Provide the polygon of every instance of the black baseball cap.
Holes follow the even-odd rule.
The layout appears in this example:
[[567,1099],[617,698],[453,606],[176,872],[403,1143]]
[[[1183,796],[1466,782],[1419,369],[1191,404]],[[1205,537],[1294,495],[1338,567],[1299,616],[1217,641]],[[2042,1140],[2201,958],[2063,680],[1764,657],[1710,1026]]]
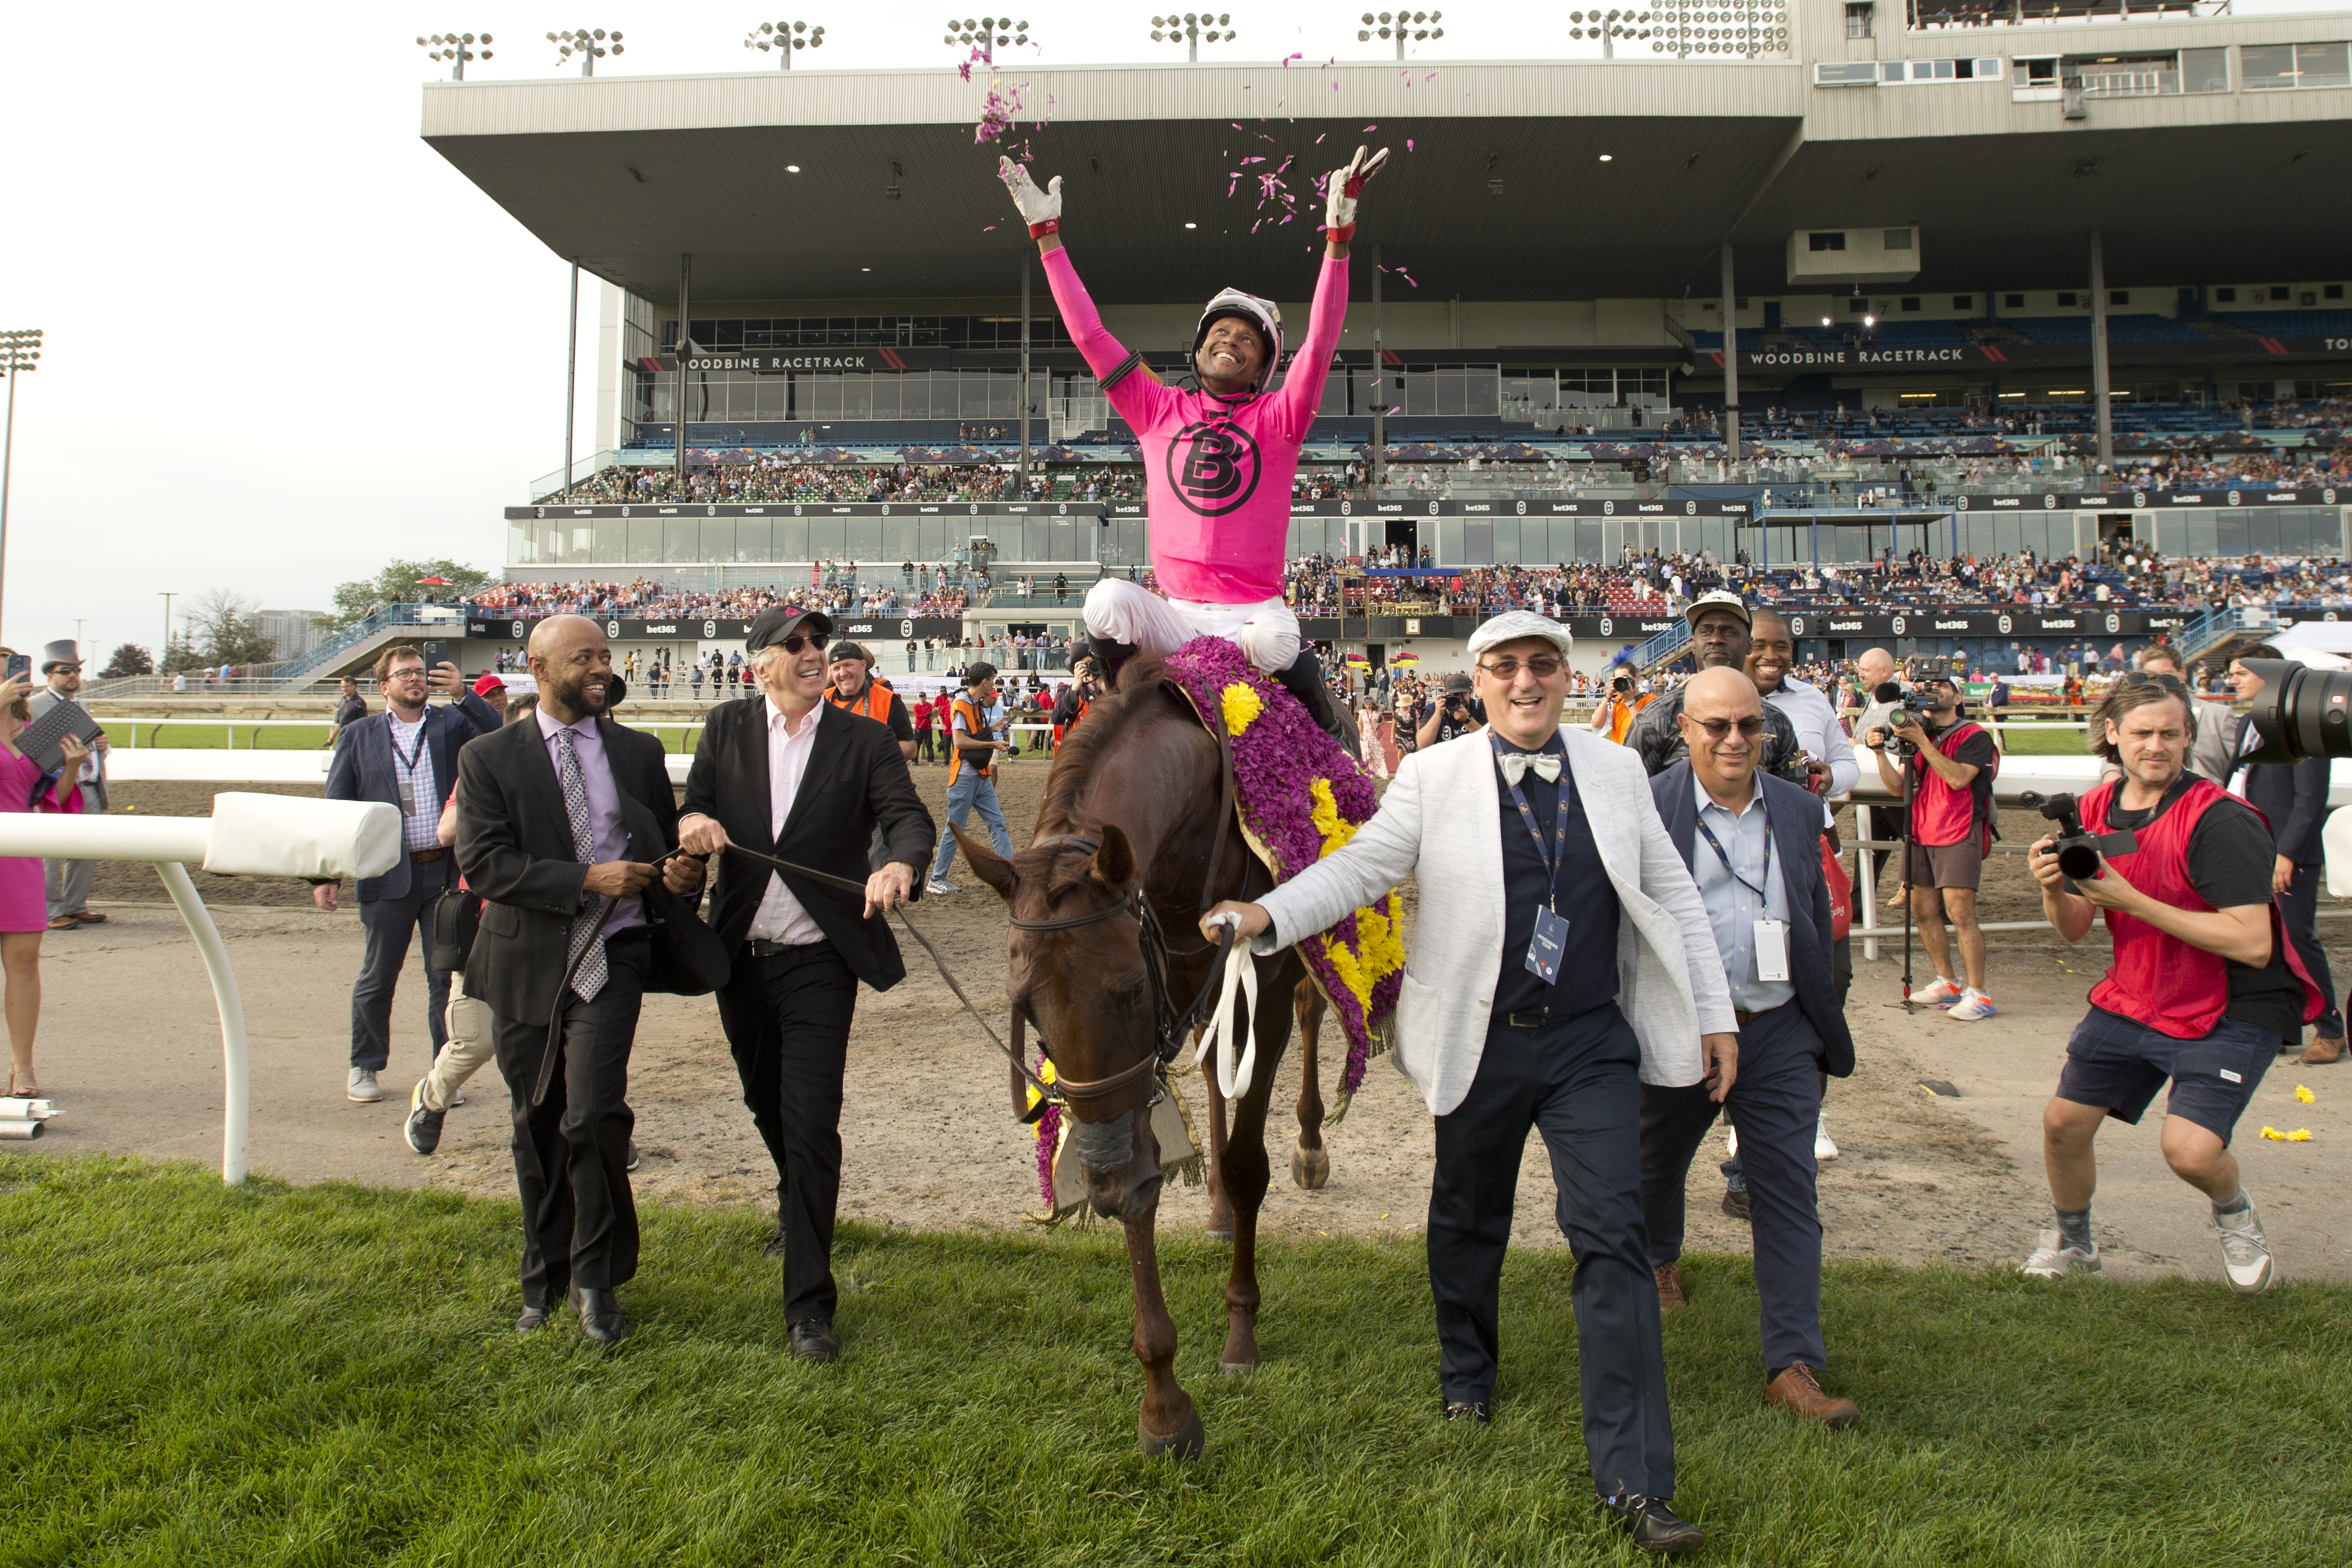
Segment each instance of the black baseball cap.
[[874,657],[864,646],[854,641],[844,640],[832,644],[827,651],[829,663],[848,659],[854,659],[870,666],[876,662]]
[[746,652],[753,652],[778,643],[796,633],[813,633],[829,637],[834,630],[833,622],[821,611],[793,606],[779,605],[766,610],[752,621],[746,637]]

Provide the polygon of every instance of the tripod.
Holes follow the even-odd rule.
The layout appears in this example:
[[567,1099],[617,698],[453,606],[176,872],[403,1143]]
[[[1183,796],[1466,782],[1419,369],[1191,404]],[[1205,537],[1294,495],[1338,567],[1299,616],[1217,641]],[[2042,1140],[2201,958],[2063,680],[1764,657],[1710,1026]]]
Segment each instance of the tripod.
[[1901,986],[1902,1005],[1908,1011],[1916,1010],[1913,1001],[1913,964],[1912,811],[1916,776],[1916,751],[1906,746],[1904,757],[1903,826],[1897,840],[1905,890],[1903,906],[1904,933]]

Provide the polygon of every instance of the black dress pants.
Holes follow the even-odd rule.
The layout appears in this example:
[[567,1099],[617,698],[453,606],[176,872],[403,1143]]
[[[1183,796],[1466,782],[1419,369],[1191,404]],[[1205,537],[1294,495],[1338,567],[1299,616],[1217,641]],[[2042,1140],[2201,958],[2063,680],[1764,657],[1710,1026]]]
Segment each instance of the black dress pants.
[[785,1243],[782,1287],[787,1323],[816,1319],[830,1322],[838,1297],[829,1261],[843,1163],[839,1123],[843,1100],[846,1047],[856,998],[856,977],[831,943],[821,942],[759,958],[739,948],[732,975],[717,1000],[750,1111],[779,1173],[778,1195]]
[[1801,1360],[1818,1371],[1826,1364],[1819,1311],[1822,1249],[1813,1142],[1821,1101],[1820,1040],[1800,1006],[1793,1002],[1757,1016],[1741,1028],[1738,1074],[1726,1102],[1719,1107],[1704,1086],[1641,1088],[1641,1185],[1652,1265],[1679,1261],[1685,1234],[1686,1181],[1694,1156],[1719,1111],[1727,1110],[1739,1134],[1739,1163],[1748,1186],[1760,1320],[1759,1332],[1768,1374]]
[[646,928],[635,927],[606,939],[608,979],[592,1002],[566,990],[561,1009],[555,1067],[542,1102],[531,1103],[549,1036],[547,1020],[518,1020],[492,1012],[495,1058],[509,1090],[514,1128],[513,1151],[526,1235],[520,1277],[526,1305],[549,1310],[561,1303],[568,1286],[609,1290],[635,1277],[640,1237],[625,1162],[635,1118],[626,1102],[628,1060],[638,1018],[651,945]]
[[2287,893],[2279,900],[2283,922],[2289,938],[2326,1005],[2314,1023],[2317,1037],[2336,1040],[2345,1037],[2346,1026],[2332,984],[2332,976],[2324,946],[2316,936],[2315,921],[2318,895],[2325,874],[2324,863],[2297,864]]
[[1532,1030],[1493,1022],[1475,1077],[1461,1105],[1435,1121],[1435,1160],[1426,1246],[1439,1333],[1441,1390],[1447,1402],[1490,1400],[1497,1367],[1499,1280],[1510,1233],[1521,1156],[1531,1127],[1540,1131],[1550,1157],[1558,1195],[1557,1219],[1576,1257],[1570,1294],[1578,1323],[1583,1432],[1597,1494],[1631,1493],[1671,1499],[1675,1476],[1657,1297],[1648,1262],[1640,1199],[1639,1045],[1632,1027],[1613,1004]]

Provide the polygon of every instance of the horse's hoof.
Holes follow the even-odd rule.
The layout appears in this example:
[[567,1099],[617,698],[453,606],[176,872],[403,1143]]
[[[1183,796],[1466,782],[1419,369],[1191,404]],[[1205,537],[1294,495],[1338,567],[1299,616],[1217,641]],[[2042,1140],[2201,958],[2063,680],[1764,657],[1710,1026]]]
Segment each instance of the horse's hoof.
[[1221,1362],[1218,1370],[1222,1376],[1237,1378],[1255,1375],[1259,1369],[1259,1364],[1255,1362],[1243,1363],[1230,1362]]
[[1208,1238],[1213,1242],[1231,1244],[1235,1237],[1235,1223],[1233,1209],[1222,1203],[1213,1205],[1206,1220],[1205,1232]]
[[1188,1406],[1186,1422],[1174,1436],[1164,1437],[1154,1436],[1139,1415],[1139,1447],[1147,1458],[1169,1457],[1190,1461],[1201,1460],[1205,1451],[1205,1428],[1196,1407]]
[[1294,1149],[1291,1164],[1294,1181],[1299,1187],[1309,1190],[1319,1190],[1328,1184],[1330,1169],[1330,1162],[1328,1151],[1322,1148],[1309,1149],[1301,1147]]

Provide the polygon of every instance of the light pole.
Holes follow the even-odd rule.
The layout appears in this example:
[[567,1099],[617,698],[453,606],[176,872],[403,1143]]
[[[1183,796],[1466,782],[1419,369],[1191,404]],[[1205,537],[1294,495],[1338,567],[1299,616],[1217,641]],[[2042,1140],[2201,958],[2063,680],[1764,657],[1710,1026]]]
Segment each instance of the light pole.
[[1186,13],[1180,16],[1171,13],[1165,17],[1155,16],[1151,18],[1153,29],[1150,37],[1155,42],[1182,43],[1189,47],[1189,60],[1197,62],[1200,43],[1232,42],[1237,35],[1230,26],[1231,18],[1229,14]]
[[[39,328],[0,331],[0,371],[5,371],[8,381],[5,436],[0,436],[0,589],[5,589],[5,561],[8,490],[13,455],[13,410],[17,375],[37,369],[43,332]],[[0,591],[0,604],[5,604],[5,593]]]
[[[1008,17],[983,17],[978,19],[949,20],[944,42],[951,46],[962,46],[978,49],[982,60],[992,67],[994,47],[1004,45],[1024,46],[1030,42],[1025,21],[1015,22]],[[1012,28],[1012,34],[998,33],[999,28]]]
[[[1786,54],[1789,49],[1789,9],[1785,0],[1711,0],[1702,6],[1697,0],[1654,0],[1652,8],[1638,16],[1639,23],[1648,24],[1654,52],[1685,58],[1694,55],[1728,55],[1743,58]],[[1629,24],[1638,20],[1630,10],[1621,16]],[[1621,29],[1618,37],[1638,36]]]
[[[466,62],[475,59],[488,60],[493,57],[488,46],[493,41],[490,35],[458,34],[451,33],[415,38],[416,46],[428,48],[427,60],[450,63],[452,80],[464,80]],[[473,47],[478,43],[484,47],[478,51]]]
[[592,30],[585,28],[546,33],[546,40],[559,44],[558,64],[565,64],[575,53],[582,58],[582,76],[593,77],[595,60],[609,54],[615,57],[624,52],[621,31],[598,28]]
[[171,600],[176,596],[176,592],[161,592],[160,595],[164,599],[164,626],[163,639],[156,662],[156,668],[159,675],[163,672],[165,660],[170,657],[170,640],[172,621],[171,611]]
[[1404,59],[1406,41],[1419,42],[1444,37],[1444,28],[1426,26],[1441,20],[1442,11],[1363,13],[1360,19],[1363,26],[1358,36],[1360,43],[1377,37],[1382,39],[1395,38],[1397,58]]
[[812,28],[805,21],[761,23],[756,30],[746,37],[743,47],[762,51],[774,50],[779,56],[779,69],[788,69],[792,67],[793,52],[798,49],[822,47],[825,29],[822,25]]
[[576,391],[576,354],[580,265],[576,256],[571,266],[570,311],[567,321],[567,385],[564,421],[564,469],[559,499],[569,500],[569,490],[573,479],[573,444]]

